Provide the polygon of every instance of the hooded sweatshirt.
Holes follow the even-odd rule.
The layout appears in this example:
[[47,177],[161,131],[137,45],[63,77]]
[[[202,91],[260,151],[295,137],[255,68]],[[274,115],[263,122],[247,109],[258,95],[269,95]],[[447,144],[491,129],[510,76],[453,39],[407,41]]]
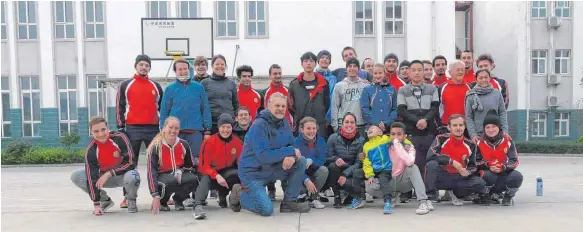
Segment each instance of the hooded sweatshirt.
[[247,132],[251,139],[244,141],[243,150],[239,163],[239,176],[244,185],[250,181],[255,179],[266,180],[276,171],[282,169],[282,161],[287,157],[295,157],[295,147],[294,143],[296,138],[293,135],[290,125],[285,120],[276,118],[269,110],[262,110]]
[[239,102],[237,96],[237,87],[235,83],[224,76],[220,76],[213,73],[211,78],[204,79],[201,83],[204,87],[207,93],[210,106],[211,110],[212,120],[213,124],[216,124],[219,116],[223,113],[227,113],[231,115],[235,115],[235,110],[239,108]]
[[223,138],[217,133],[212,136],[208,139],[204,140],[201,146],[200,165],[199,172],[210,177],[211,179],[215,179],[219,171],[226,168],[236,166],[239,160],[243,144],[237,137],[231,136],[227,139]]
[[364,88],[370,85],[359,78],[356,82],[351,81],[350,78],[347,78],[337,84],[334,91],[332,98],[331,117],[332,119],[331,124],[336,131],[339,126],[344,115],[349,112],[353,113],[356,117],[358,126],[365,126],[365,121],[363,120],[360,99]]
[[185,130],[186,129],[200,131],[209,131],[212,126],[210,107],[205,89],[200,83],[193,81],[190,79],[185,82],[177,81],[167,86],[162,101],[160,112],[160,121],[159,125],[164,125],[165,120],[170,116],[177,117],[180,121],[180,129]]
[[[481,93],[473,91],[468,92],[465,98],[465,112],[467,129],[471,139],[472,138],[482,134],[484,129],[483,124],[484,119],[490,109],[496,110],[501,122],[502,128],[501,128],[504,133],[508,133],[509,128],[508,124],[506,108],[504,102],[502,95],[499,90],[493,88],[490,92],[482,95]],[[476,95],[481,103],[481,107],[476,106],[478,103],[474,100]]]
[[378,125],[382,121],[387,130],[397,117],[397,92],[389,83],[376,83],[376,84],[365,87],[362,95],[360,101],[363,119],[367,125]]

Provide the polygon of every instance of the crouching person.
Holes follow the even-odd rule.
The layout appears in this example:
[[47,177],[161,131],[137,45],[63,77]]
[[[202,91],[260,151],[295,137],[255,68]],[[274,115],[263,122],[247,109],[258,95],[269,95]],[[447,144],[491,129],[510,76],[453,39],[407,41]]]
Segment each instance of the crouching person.
[[[382,193],[382,197],[384,201],[384,214],[390,214],[392,209],[391,201],[393,196],[392,195],[393,190],[390,185],[392,177],[392,163],[389,154],[390,137],[386,135],[383,135],[383,131],[378,125],[373,125],[368,128],[367,134],[369,141],[364,144],[363,151],[364,152],[363,169],[367,184],[369,186],[376,182],[378,185]],[[362,204],[358,205],[362,207]]]
[[265,190],[266,183],[281,179],[284,191],[284,197],[280,207],[280,212],[309,212],[310,208],[307,203],[298,203],[297,198],[304,178],[307,162],[298,149],[293,145],[295,140],[289,123],[284,119],[287,108],[287,97],[279,93],[274,93],[269,97],[267,110],[261,111],[249,130],[243,148],[239,164],[239,177],[242,184],[235,184],[229,197],[229,203],[232,210],[236,212],[243,208],[263,216],[271,216],[274,210],[273,205]]
[[[477,162],[478,168],[483,171],[483,178],[488,188],[490,188],[490,193],[503,194],[502,205],[507,206],[513,205],[513,198],[523,182],[523,176],[519,171],[515,170],[519,163],[518,156],[515,145],[511,137],[501,130],[501,121],[495,111],[491,110],[485,117],[483,123],[484,129],[484,133],[481,139],[478,143]],[[487,204],[491,202],[488,201],[480,203]]]
[[195,200],[194,215],[195,219],[205,219],[206,215],[203,210],[203,202],[206,200],[209,190],[218,190],[219,196],[219,205],[222,209],[227,207],[227,196],[235,184],[240,184],[237,167],[242,149],[243,145],[241,141],[235,136],[233,136],[233,119],[231,115],[224,113],[218,117],[218,132],[203,142],[201,149],[200,169],[201,179],[195,195]]
[[425,177],[425,181],[427,194],[430,200],[437,201],[438,194],[438,190],[452,190],[452,204],[459,206],[463,205],[463,201],[459,199],[474,193],[480,194],[480,199],[485,199],[489,198],[488,191],[485,181],[477,175],[475,144],[464,138],[465,125],[465,121],[462,115],[455,114],[449,117],[447,129],[451,132],[437,136],[428,153]]
[[109,129],[106,120],[102,117],[93,117],[89,123],[89,128],[93,139],[89,144],[86,150],[85,168],[80,170],[74,171],[71,175],[71,179],[74,184],[88,194],[93,202],[94,207],[93,214],[97,216],[103,215],[105,211],[114,205],[112,200],[103,189],[122,187],[125,189],[125,197],[128,203],[128,212],[133,213],[138,211],[136,203],[137,193],[140,183],[140,175],[135,169],[134,156],[129,139],[122,133],[112,133]]
[[185,140],[179,138],[180,122],[176,117],[170,116],[165,121],[161,132],[156,135],[147,149],[148,159],[148,179],[149,191],[153,198],[151,211],[155,214],[161,211],[169,211],[168,201],[174,192],[174,200],[175,210],[180,211],[185,209],[183,202],[188,196],[189,193],[194,191],[199,183],[196,174],[194,159],[189,143]]
[[301,120],[299,124],[301,132],[295,141],[295,145],[307,160],[307,165],[303,185],[301,192],[303,196],[304,192],[308,198],[310,208],[322,209],[325,207],[319,199],[319,193],[326,183],[329,173],[327,168],[324,164],[326,160],[327,150],[327,145],[325,139],[317,133],[318,131],[318,125],[316,120],[311,117],[306,117]]

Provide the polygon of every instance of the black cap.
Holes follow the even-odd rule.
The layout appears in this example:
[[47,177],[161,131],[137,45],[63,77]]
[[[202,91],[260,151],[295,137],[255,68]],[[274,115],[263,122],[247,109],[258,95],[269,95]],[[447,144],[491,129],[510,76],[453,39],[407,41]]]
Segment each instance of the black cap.
[[360,67],[360,63],[358,59],[354,57],[350,58],[350,59],[346,61],[346,67],[347,69],[349,65],[352,64],[357,65],[355,66]]
[[501,127],[501,122],[497,112],[493,109],[492,109],[490,110],[489,110],[484,118],[483,122],[483,126],[485,129],[486,125],[492,124],[498,126],[500,129]]
[[231,115],[227,113],[224,113],[219,116],[217,125],[220,127],[221,125],[225,124],[229,124],[233,125],[234,121],[232,116]]
[[386,55],[383,61],[384,64],[387,60],[391,59],[395,59],[397,63],[399,60],[397,55],[393,53],[388,53],[390,54]]
[[319,52],[317,56],[317,60],[318,60],[323,56],[328,56],[328,57],[330,61],[331,64],[331,53],[327,50],[323,50]]
[[151,67],[151,61],[150,57],[144,54],[141,54],[136,57],[134,66],[135,68],[140,61],[146,61]]

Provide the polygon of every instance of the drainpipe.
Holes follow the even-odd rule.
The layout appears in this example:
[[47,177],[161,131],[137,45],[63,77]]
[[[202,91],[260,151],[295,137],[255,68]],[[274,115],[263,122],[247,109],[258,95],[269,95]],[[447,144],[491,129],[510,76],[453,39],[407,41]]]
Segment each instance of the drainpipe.
[[435,14],[436,10],[436,5],[435,7],[436,2],[432,0],[431,4],[431,8],[432,24],[432,29],[431,27],[432,35],[432,57],[434,57],[437,55],[436,52],[436,22],[435,24],[436,18]]
[[526,112],[526,123],[525,127],[526,141],[530,140],[529,139],[530,121],[530,117],[529,113],[530,113],[531,85],[531,62],[530,62],[532,54],[531,53],[531,33],[530,29],[531,25],[531,19],[530,2],[525,2],[526,6],[526,32],[525,39],[526,47],[525,45],[526,50],[525,54],[526,54],[525,58],[526,70],[525,74],[526,90],[525,98]]

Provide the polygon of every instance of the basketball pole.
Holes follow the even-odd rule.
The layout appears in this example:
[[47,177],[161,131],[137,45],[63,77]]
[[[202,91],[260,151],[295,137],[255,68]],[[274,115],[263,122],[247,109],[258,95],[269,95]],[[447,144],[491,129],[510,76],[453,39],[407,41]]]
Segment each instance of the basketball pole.
[[167,70],[167,72],[165,76],[166,81],[168,81],[168,77],[171,69],[173,66],[175,61],[179,59],[181,59],[184,54],[184,52],[182,51],[174,51],[168,50],[164,52],[167,55],[171,55],[173,58]]

